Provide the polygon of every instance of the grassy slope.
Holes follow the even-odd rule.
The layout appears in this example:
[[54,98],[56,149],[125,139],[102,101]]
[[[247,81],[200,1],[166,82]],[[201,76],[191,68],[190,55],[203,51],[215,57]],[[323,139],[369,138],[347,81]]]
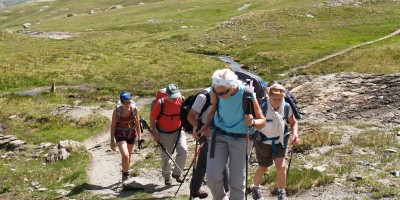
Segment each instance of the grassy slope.
[[[399,29],[400,8],[397,2],[383,2],[354,7],[330,7],[308,1],[254,1],[248,10],[239,12],[235,10],[247,2],[243,1],[170,1],[147,2],[141,6],[137,0],[127,3],[115,1],[104,1],[100,4],[95,1],[86,1],[80,4],[75,1],[55,1],[44,11],[37,11],[50,3],[40,3],[27,6],[14,6],[12,14],[0,14],[9,17],[0,22],[0,28],[20,29],[22,23],[43,20],[38,24],[33,23],[35,30],[78,32],[80,37],[61,41],[29,37],[16,34],[11,35],[4,33],[0,34],[1,67],[5,72],[1,79],[0,91],[11,91],[23,88],[49,84],[55,78],[59,84],[68,85],[91,83],[106,89],[112,93],[128,88],[139,94],[150,93],[170,82],[176,82],[184,88],[201,87],[208,85],[210,74],[216,69],[225,66],[216,59],[192,52],[201,52],[232,55],[246,66],[267,78],[276,78],[277,74],[353,45],[376,39]],[[339,67],[327,67],[322,63],[317,69],[326,69],[330,72],[344,71],[344,68],[362,72],[361,68],[369,67],[371,73],[389,73],[399,71],[398,64],[392,60],[398,57],[398,51],[391,51],[391,55],[385,56],[374,62],[363,62],[365,49],[361,49],[358,56],[341,58],[345,64],[338,63]],[[387,54],[385,47],[394,44],[382,42],[366,47],[375,49],[379,45],[377,55]],[[217,25],[230,20],[235,24],[226,28],[218,29]],[[122,9],[107,10],[110,6],[119,4],[126,7]],[[76,13],[76,17],[66,18],[67,13]],[[90,8],[97,12],[93,15],[89,15]],[[311,14],[317,18],[306,18],[307,13]],[[28,10],[21,14],[18,10]],[[395,44],[398,44],[398,39],[394,39]],[[153,19],[157,23],[149,23]],[[312,70],[308,73],[320,71]]]

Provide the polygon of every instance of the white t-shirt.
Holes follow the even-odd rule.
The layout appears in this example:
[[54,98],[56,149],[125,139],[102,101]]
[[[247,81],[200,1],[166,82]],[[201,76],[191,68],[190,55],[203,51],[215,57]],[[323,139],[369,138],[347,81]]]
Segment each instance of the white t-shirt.
[[[200,113],[204,106],[207,100],[207,99],[206,95],[199,93],[201,94],[197,95],[196,99],[192,106],[192,109],[197,112]],[[202,123],[204,124],[208,115],[211,110],[212,106],[211,105],[211,96],[210,98],[210,104],[206,110],[204,112],[201,117]],[[212,91],[211,90],[210,86],[209,88],[204,89],[208,92]],[[196,119],[198,119],[198,117],[200,116],[196,115]]]

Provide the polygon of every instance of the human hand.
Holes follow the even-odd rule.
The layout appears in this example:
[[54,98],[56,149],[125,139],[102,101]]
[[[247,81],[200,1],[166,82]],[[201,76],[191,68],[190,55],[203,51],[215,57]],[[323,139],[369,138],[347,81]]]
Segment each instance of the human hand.
[[202,127],[201,130],[201,135],[208,137],[211,135],[211,129],[210,131],[209,127]]
[[138,142],[138,148],[139,150],[143,149],[143,143],[146,141],[143,139],[139,139]]
[[299,142],[299,138],[297,133],[296,133],[292,135],[294,136],[293,137],[292,142],[293,146],[296,146]]
[[245,115],[245,120],[247,128],[248,127],[252,127],[254,122],[254,118],[253,115],[249,114]]
[[159,141],[159,135],[158,131],[155,131],[153,135],[154,141],[154,142],[158,143]]
[[200,137],[200,134],[198,129],[197,131],[197,127],[193,127],[193,137],[197,142]]
[[110,143],[110,147],[112,151],[115,151],[115,143],[113,139]]

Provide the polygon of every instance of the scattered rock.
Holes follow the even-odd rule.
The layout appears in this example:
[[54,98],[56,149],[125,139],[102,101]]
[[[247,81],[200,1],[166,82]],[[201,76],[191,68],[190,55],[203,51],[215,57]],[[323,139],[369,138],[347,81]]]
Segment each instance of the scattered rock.
[[35,187],[39,186],[39,183],[37,182],[31,182],[30,186],[31,184],[31,187]]
[[30,23],[24,23],[23,26],[23,28],[29,28],[33,25]]
[[252,4],[244,4],[243,6],[237,9],[237,11],[243,11],[248,9]]
[[85,151],[86,149],[86,147],[81,143],[76,141],[70,140],[64,140],[59,142],[58,147],[60,149],[65,149],[69,152],[74,152]]
[[350,174],[346,176],[346,180],[350,181],[355,182],[359,180],[360,180],[364,179],[360,176],[352,175]]
[[37,189],[39,192],[43,192],[49,190],[46,188],[41,188]]
[[10,141],[8,145],[8,149],[14,150],[17,149],[23,149],[25,144],[26,144],[26,142],[21,140],[13,140],[15,141]]
[[325,167],[321,166],[315,166],[317,167],[313,167],[313,169],[320,172],[323,172],[327,169]]
[[121,9],[124,7],[121,5],[115,5],[117,6],[113,6],[109,8],[109,10],[116,9]]
[[41,149],[49,149],[53,144],[50,142],[43,142],[45,143],[41,143],[38,148]]
[[308,13],[305,15],[309,18],[314,19],[316,17]]
[[62,196],[65,196],[69,194],[70,192],[71,191],[60,189],[59,189],[55,191],[57,192],[56,193]]
[[72,13],[68,13],[67,16],[68,17],[72,17],[76,16],[76,15]]
[[8,117],[10,118],[8,119],[14,119],[18,116],[16,115],[12,115]]
[[400,176],[400,172],[398,171],[392,171],[389,173],[396,177],[399,177]]
[[90,14],[94,14],[95,12],[92,8],[89,13]]
[[389,153],[393,153],[397,154],[397,151],[393,149],[386,149],[383,151]]
[[364,161],[358,161],[358,164],[362,166],[369,166],[369,163],[368,163]]

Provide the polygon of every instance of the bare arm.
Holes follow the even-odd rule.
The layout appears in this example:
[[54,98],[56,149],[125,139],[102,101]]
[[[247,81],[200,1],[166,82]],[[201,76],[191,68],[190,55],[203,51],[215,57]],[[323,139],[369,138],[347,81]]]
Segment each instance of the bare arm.
[[136,120],[135,124],[137,135],[138,142],[141,138],[141,132],[140,121],[140,117],[138,108],[136,106]]
[[254,128],[256,129],[260,129],[266,125],[266,121],[261,109],[258,103],[258,101],[257,99],[253,99],[252,101],[254,110],[255,112],[255,116],[251,115],[252,114],[248,115],[245,116],[246,120],[246,125],[250,127],[253,126],[253,122],[254,124]]
[[117,112],[115,109],[113,112],[111,124],[110,133],[110,146],[112,150],[115,150],[115,143],[114,139],[115,135],[115,131],[117,122]]
[[154,138],[154,141],[158,143],[159,141],[159,135],[158,131],[156,127],[156,119],[151,117],[150,118],[150,126],[152,130],[152,134]]
[[218,98],[215,94],[215,93],[211,91],[210,94],[212,104],[212,108],[208,115],[206,119],[206,121],[204,125],[201,130],[202,135],[207,136],[207,137],[210,136],[211,132],[209,129],[214,119],[214,116],[217,109],[218,99]]
[[295,115],[291,115],[288,119],[290,127],[290,129],[293,135],[293,145],[295,146],[297,145],[299,141],[298,132],[298,125],[297,121],[294,116]]

